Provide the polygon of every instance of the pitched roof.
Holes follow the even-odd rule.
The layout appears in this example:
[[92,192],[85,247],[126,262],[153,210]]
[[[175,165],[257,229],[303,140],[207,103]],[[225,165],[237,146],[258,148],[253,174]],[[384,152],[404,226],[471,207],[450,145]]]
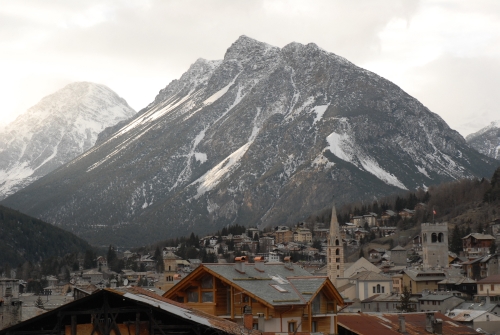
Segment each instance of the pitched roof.
[[408,269],[404,270],[405,275],[406,274],[414,281],[434,281],[438,280],[440,281],[444,279],[445,279],[446,275],[443,271],[435,270],[417,270]]
[[406,251],[406,249],[405,249],[399,245],[390,250],[392,251],[396,250],[397,251],[404,251],[402,250]]
[[357,279],[361,281],[392,281],[392,279],[391,278],[372,271],[363,271],[351,277],[353,279]]
[[468,237],[472,237],[476,239],[494,240],[496,238],[489,234],[473,233],[472,233],[462,238],[463,239],[467,239]]
[[[403,314],[397,313],[338,313],[338,325],[358,335],[402,335],[398,332],[399,326],[399,316],[404,314],[405,322],[406,334],[412,335],[429,334],[425,328],[426,313],[418,312],[420,313],[407,313]],[[476,331],[466,326],[455,322],[451,319],[440,313],[434,313],[435,319],[442,319],[442,334],[453,335],[477,335]]]
[[497,275],[491,275],[481,280],[477,281],[478,284],[500,284],[500,274],[495,274]]
[[270,306],[304,305],[314,298],[319,291],[323,286],[328,285],[334,292],[339,300],[339,304],[343,304],[342,298],[330,280],[325,276],[311,276],[309,272],[295,265],[286,265],[282,263],[263,263],[264,271],[258,271],[253,264],[244,263],[244,272],[236,271],[235,264],[229,263],[224,264],[201,264],[196,270],[192,272],[179,283],[166,292],[164,296],[169,296],[183,281],[187,282],[198,275],[204,270],[257,298]]

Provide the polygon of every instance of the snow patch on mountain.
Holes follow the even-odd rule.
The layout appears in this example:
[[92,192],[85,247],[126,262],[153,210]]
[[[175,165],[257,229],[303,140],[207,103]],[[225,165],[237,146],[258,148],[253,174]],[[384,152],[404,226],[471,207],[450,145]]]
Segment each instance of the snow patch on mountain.
[[[402,189],[407,189],[405,185],[394,175],[386,171],[378,164],[376,160],[365,154],[356,146],[355,141],[348,133],[340,133],[332,132],[326,139],[329,145],[324,149],[329,151],[339,158],[356,166],[361,169],[361,168],[377,177],[388,185],[392,185]],[[338,121],[348,126],[347,120],[343,118]]]

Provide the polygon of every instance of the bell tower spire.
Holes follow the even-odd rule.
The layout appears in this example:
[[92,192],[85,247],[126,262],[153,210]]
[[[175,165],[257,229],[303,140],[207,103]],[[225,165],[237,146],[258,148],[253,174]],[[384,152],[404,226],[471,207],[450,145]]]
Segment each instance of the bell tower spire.
[[333,201],[332,210],[332,215],[330,225],[327,252],[327,274],[330,279],[335,286],[338,277],[344,277],[344,248],[342,238],[338,221],[335,207],[335,203]]

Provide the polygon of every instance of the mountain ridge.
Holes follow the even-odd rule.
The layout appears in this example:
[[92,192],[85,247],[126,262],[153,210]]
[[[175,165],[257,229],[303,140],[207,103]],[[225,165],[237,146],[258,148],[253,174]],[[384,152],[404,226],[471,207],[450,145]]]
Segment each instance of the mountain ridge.
[[0,192],[0,199],[22,188],[92,147],[97,139],[97,135],[105,127],[113,124],[131,116],[135,113],[122,98],[105,86],[86,82],[76,82],[68,85],[54,93],[45,97],[37,104],[29,109],[6,127],[0,130]]
[[[496,163],[468,147],[464,139],[438,116],[391,82],[313,44],[290,43],[282,49],[242,36],[229,47],[222,61],[197,60],[180,78],[169,83],[150,104],[128,123],[102,142],[53,173],[7,199],[3,203],[17,206],[27,212],[71,229],[97,244],[106,244],[105,236],[121,246],[183,235],[187,231],[208,232],[232,223],[261,226],[293,223],[329,205],[333,193],[339,204],[357,199],[370,199],[401,190],[427,186],[445,181],[491,175]],[[51,190],[51,197],[39,200],[37,195]],[[105,227],[96,228],[94,222],[102,222]]]

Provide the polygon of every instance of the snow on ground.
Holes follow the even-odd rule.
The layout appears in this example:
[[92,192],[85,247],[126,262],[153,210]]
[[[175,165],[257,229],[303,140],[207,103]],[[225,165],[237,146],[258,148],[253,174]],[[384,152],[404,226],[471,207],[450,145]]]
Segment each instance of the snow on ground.
[[[210,170],[191,184],[190,185],[200,184],[197,189],[197,193],[194,198],[197,199],[207,192],[214,188],[221,180],[232,171],[239,167],[241,163],[239,161],[247,151],[257,136],[260,130],[258,118],[259,118],[261,112],[261,108],[257,108],[257,113],[253,120],[253,125],[252,132],[249,138],[248,142],[231,154]],[[238,101],[239,91],[235,103]]]
[[250,146],[252,142],[248,142],[230,155],[198,179],[191,184],[192,185],[200,183],[197,190],[197,195],[193,198],[197,199],[203,195],[203,194],[212,189],[222,180],[225,175],[236,168],[240,165],[239,161],[246,152]]
[[225,94],[226,94],[229,89],[235,82],[238,77],[241,73],[240,71],[231,82],[217,92],[215,93],[204,101],[202,102],[205,104],[210,104],[214,102],[224,95]]
[[417,165],[418,166],[416,166],[419,172],[424,175],[428,178],[430,178],[430,177],[424,167],[421,167]]
[[321,120],[325,112],[329,106],[329,104],[326,104],[328,105],[324,105],[316,106],[310,111],[316,113],[316,116],[313,122],[313,125],[317,124],[315,123]]
[[[341,159],[367,171],[386,183],[386,184],[395,186],[402,189],[407,189],[404,184],[399,181],[396,176],[386,171],[377,164],[376,160],[363,153],[360,149],[356,148],[355,142],[348,133],[339,134],[339,133],[332,132],[326,139],[329,145],[325,150],[329,150],[336,156]],[[347,125],[345,118],[339,120]]]

